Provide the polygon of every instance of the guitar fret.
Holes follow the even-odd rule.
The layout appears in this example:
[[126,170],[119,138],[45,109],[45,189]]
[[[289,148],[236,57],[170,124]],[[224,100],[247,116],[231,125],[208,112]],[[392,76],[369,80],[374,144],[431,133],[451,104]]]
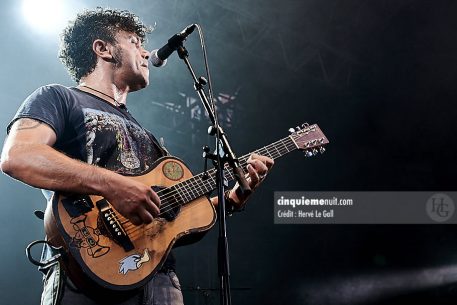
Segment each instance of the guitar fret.
[[177,184],[171,187],[170,188],[170,193],[176,193],[181,198],[182,202],[186,202],[187,200],[186,195],[185,197],[183,186],[181,184]]
[[211,180],[212,185],[216,186],[214,185],[216,185],[216,180],[215,176],[216,172],[214,169],[211,169],[209,172],[211,173],[208,173],[209,177]]
[[228,181],[229,180],[230,181],[235,179],[235,177],[232,170],[228,168],[227,167],[227,171],[226,172],[229,177]]
[[200,180],[200,184],[204,187],[204,192],[207,193],[205,192],[210,192],[211,190],[210,186],[208,185],[207,181],[205,181],[201,179],[198,180]]
[[257,154],[263,155],[267,156],[268,155],[270,157],[272,157],[267,148],[265,147],[259,149],[255,151],[253,151]]
[[273,143],[267,146],[268,147],[272,147],[274,150],[272,154],[274,155],[275,154],[274,151],[276,151],[277,155],[274,157],[276,158],[281,156],[282,155],[280,150],[279,150],[277,146],[278,146],[277,142],[276,142],[274,143]]
[[211,191],[212,190],[210,186],[209,184],[208,186],[208,181],[203,180],[202,177],[199,177],[195,179],[198,179],[199,189],[200,192],[197,192],[197,195],[200,196]]
[[195,197],[196,199],[195,193],[195,189],[196,185],[194,180],[196,179],[193,177],[188,180],[189,184],[188,182],[188,190],[190,194],[190,197],[194,199]]
[[[178,189],[174,187],[170,187],[170,192],[169,194],[165,193],[166,198],[161,198],[161,204],[163,204],[167,202],[167,200],[174,199],[175,199],[176,202],[176,196],[179,196],[184,203],[185,199],[184,197],[183,199]],[[171,197],[170,195],[171,193]]]
[[284,144],[283,140],[279,141],[281,142],[281,145],[282,143],[288,153],[289,151],[289,150],[286,144]]
[[279,157],[281,154],[280,152],[274,144],[273,147],[276,151],[278,154],[275,158]]
[[[180,202],[178,198],[174,195],[170,198],[174,201],[169,204],[171,205],[180,204]],[[178,193],[177,193],[178,195],[180,194]],[[184,202],[183,200],[182,202]]]
[[289,152],[297,148],[295,146],[292,142],[292,144],[289,144],[288,151],[286,152]]
[[181,199],[182,202],[186,202],[188,199],[185,195],[184,190],[182,186],[183,185],[177,184],[172,188],[176,189],[176,193],[178,194]]
[[192,197],[190,193],[188,192],[190,191],[189,188],[189,180],[186,180],[182,182],[182,185],[183,193],[186,197],[188,201],[193,199],[192,198]]

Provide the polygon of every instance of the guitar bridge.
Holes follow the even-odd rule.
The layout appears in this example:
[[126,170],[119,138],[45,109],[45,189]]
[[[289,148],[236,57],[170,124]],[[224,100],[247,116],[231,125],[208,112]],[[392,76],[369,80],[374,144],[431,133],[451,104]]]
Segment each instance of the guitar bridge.
[[99,210],[100,218],[106,229],[111,236],[113,241],[114,241],[118,244],[127,252],[134,249],[134,246],[122,225],[114,210],[113,210],[109,204],[105,199],[102,199],[98,201],[97,200],[96,205]]

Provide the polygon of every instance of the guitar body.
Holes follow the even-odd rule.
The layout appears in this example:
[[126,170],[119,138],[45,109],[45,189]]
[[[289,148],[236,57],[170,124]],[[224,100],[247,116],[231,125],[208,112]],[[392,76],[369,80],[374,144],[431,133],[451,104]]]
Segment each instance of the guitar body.
[[[67,196],[56,193],[46,211],[45,220],[45,229],[49,242],[55,246],[62,246],[66,252],[68,260],[65,264],[66,272],[77,286],[81,287],[87,280],[109,290],[126,291],[142,287],[159,270],[176,241],[183,237],[188,237],[192,234],[205,232],[213,226],[216,220],[216,213],[214,207],[206,196],[202,196],[180,207],[168,219],[160,217],[154,219],[152,223],[147,225],[135,226],[129,222],[121,215],[101,196]],[[192,177],[192,173],[182,161],[173,157],[165,157],[157,160],[149,172],[141,176],[132,176],[128,177],[150,186],[169,187]]]

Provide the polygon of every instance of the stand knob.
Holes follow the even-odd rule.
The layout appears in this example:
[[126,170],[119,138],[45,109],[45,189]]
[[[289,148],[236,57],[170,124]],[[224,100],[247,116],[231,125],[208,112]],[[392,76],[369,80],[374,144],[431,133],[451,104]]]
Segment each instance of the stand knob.
[[203,86],[207,84],[209,82],[203,77],[201,76],[198,78],[199,84]]

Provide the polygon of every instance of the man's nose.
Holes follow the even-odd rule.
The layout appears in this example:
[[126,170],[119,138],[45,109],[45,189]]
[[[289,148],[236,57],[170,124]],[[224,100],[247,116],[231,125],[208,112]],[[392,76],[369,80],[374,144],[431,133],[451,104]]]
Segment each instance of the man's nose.
[[150,52],[143,48],[142,51],[142,57],[148,60],[150,58],[151,54]]

